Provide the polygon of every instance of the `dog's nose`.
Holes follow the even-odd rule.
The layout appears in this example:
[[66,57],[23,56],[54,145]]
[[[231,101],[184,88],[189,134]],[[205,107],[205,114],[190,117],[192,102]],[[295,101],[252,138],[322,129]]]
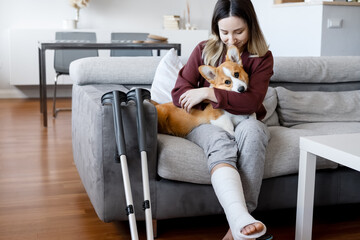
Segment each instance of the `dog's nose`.
[[242,86],[241,86],[236,90],[240,93],[241,93],[245,91],[245,88]]

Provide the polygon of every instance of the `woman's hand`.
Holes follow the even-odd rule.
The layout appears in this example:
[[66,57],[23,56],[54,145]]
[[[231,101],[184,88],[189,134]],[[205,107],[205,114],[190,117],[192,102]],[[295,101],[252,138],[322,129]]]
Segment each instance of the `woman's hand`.
[[210,100],[216,102],[217,102],[214,92],[215,91],[211,88],[205,87],[201,88],[198,88],[189,90],[181,95],[179,99],[179,103],[183,109],[184,109],[188,112],[190,112],[191,108],[205,100]]

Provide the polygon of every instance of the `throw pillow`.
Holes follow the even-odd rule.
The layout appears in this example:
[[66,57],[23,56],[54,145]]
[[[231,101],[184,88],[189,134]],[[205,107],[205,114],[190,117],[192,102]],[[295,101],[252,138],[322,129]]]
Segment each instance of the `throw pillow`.
[[170,102],[172,101],[171,92],[175,85],[179,71],[183,66],[180,59],[177,55],[176,49],[172,48],[174,49],[169,50],[166,54],[161,60],[157,68],[155,73],[154,80],[151,87],[151,96],[152,100],[160,104]]
[[278,97],[278,111],[281,124],[288,127],[303,123],[322,122],[360,122],[360,90],[337,92],[319,92],[321,91],[306,92],[302,91],[296,92],[288,90],[282,87],[277,87],[276,90]]

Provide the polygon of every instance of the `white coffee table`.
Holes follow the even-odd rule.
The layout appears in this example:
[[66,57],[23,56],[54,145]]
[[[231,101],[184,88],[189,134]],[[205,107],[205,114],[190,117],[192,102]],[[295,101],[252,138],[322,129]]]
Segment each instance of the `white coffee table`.
[[360,171],[360,133],[356,133],[352,134],[329,135],[306,137],[300,137],[300,159],[299,168],[298,191],[297,205],[296,228],[295,240],[311,240],[312,236],[313,207],[314,199],[315,174],[316,170],[316,157],[318,156],[351,168]]

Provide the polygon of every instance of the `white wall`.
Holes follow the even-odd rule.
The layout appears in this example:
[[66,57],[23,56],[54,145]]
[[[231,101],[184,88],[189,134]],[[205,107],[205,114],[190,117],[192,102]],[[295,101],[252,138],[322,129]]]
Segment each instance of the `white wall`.
[[[360,5],[353,6],[325,5],[318,1],[302,3],[273,4],[273,0],[252,0],[258,15],[259,21],[267,41],[274,56],[360,56],[360,46],[358,43],[360,39],[360,33],[359,29],[360,19]],[[328,28],[327,23],[329,19],[342,19],[344,24],[339,28]]]
[[[321,33],[320,21],[316,20],[312,22],[310,18],[319,19],[319,13],[316,6],[301,10],[301,7],[279,7],[273,5],[273,0],[252,0],[265,36],[274,56],[298,56],[311,55],[320,48],[320,41],[331,41],[336,43],[336,39],[339,35],[337,30]],[[61,28],[63,19],[70,19],[75,17],[75,10],[69,6],[68,0],[18,0],[14,1],[0,0],[0,98],[9,97],[38,97],[37,87],[15,87],[10,85],[10,54],[9,29],[18,28]],[[175,14],[184,17],[186,6],[186,0],[90,0],[90,5],[81,10],[79,28],[114,29],[126,31],[147,31],[151,29],[162,29],[162,15]],[[216,0],[188,0],[191,8],[191,22],[201,29],[210,30],[211,16]],[[353,44],[359,49],[359,29],[351,29],[345,31],[346,39],[358,39],[352,43],[346,41],[346,45]],[[359,7],[354,7],[357,12],[349,14],[359,17]],[[344,52],[337,43],[339,50],[338,55]],[[344,28],[348,27],[346,19],[344,23]],[[332,48],[334,44],[323,47]],[[327,39],[321,39],[322,33]],[[341,12],[347,17],[348,13]],[[300,9],[304,14],[299,14]]]
[[[356,7],[350,7],[340,6],[336,8],[329,6],[325,6],[323,18],[324,18],[322,29],[322,36],[321,55],[327,56],[338,55],[354,55],[359,56],[360,54],[360,6]],[[342,20],[341,28],[328,28],[328,20]]]
[[268,19],[262,21],[264,34],[267,38],[271,50],[274,56],[321,56],[321,37],[322,15],[322,5],[318,5],[314,5],[308,6],[304,5],[300,6],[275,6],[277,5],[270,6]]
[[[10,85],[10,50],[9,30],[15,28],[61,28],[63,19],[71,19],[75,17],[75,10],[68,4],[68,0],[18,0],[14,1],[0,0],[0,98],[13,97],[38,97],[37,87],[15,87]],[[145,31],[151,29],[162,29],[162,23],[163,15],[175,14],[183,17],[186,9],[186,0],[90,0],[89,6],[81,10],[79,28],[116,29],[126,31]],[[191,23],[196,25],[198,29],[209,29],[213,7],[217,0],[189,0]]]

